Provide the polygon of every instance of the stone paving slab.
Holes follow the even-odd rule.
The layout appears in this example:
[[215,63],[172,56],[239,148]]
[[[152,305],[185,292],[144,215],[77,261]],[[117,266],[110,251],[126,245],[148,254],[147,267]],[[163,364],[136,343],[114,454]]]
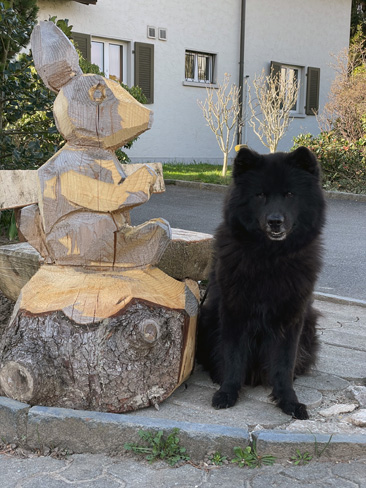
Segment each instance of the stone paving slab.
[[215,410],[211,407],[212,389],[205,389],[188,382],[188,388],[182,387],[171,397],[161,405],[159,411],[152,409],[146,409],[139,412],[133,412],[126,414],[130,417],[139,416],[158,418],[177,418],[178,415],[182,420],[187,418],[187,412],[190,410],[189,416],[194,421],[200,421],[211,422],[215,424],[231,426],[238,426],[251,429],[259,424],[268,428],[273,428],[284,423],[288,420],[288,416],[278,409],[275,405],[267,403],[261,404],[259,409],[258,401],[246,397],[242,390],[236,409],[231,409]]
[[330,302],[317,300],[314,306],[323,314],[319,321],[319,337],[321,344],[318,361],[316,367],[318,371],[336,376],[353,381],[358,384],[365,384],[366,376],[366,308],[352,305],[344,306]]
[[319,358],[317,364],[317,368],[320,372],[337,375],[345,379],[354,381],[359,384],[364,384],[366,376],[366,352],[353,349],[342,348],[335,346],[322,344],[319,353]]
[[[269,399],[270,389],[259,386],[255,388],[244,387],[241,392],[235,408],[219,410],[214,410],[211,405],[212,396],[217,386],[213,385],[207,373],[198,368],[194,375],[160,406],[158,411],[154,408],[149,408],[126,414],[130,416],[141,416],[155,418],[164,418],[177,419],[194,422],[196,421],[223,425],[238,426],[251,430],[258,425],[266,429],[276,428],[291,420],[289,416],[284,413]],[[323,395],[317,390],[296,385],[295,389],[300,401],[304,402],[310,409],[320,405]]]
[[359,339],[362,338],[365,327],[363,325],[358,327],[353,327],[351,331],[343,329],[335,330],[326,330],[322,331],[322,335],[321,340],[324,343],[340,347],[346,347],[358,351],[366,352],[366,343]]
[[324,392],[331,391],[339,391],[344,390],[350,386],[350,382],[344,379],[334,375],[325,373],[319,373],[319,371],[314,371],[307,375],[299,376],[295,381],[295,385],[305,386],[309,388],[314,388],[315,383],[319,390]]

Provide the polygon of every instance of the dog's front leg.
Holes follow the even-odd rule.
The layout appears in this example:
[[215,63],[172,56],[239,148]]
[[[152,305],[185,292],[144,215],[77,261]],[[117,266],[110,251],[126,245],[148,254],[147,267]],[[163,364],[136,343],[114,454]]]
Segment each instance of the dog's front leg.
[[222,379],[220,389],[214,395],[212,401],[212,406],[217,409],[227,408],[231,407],[236,403],[240,389],[242,384],[242,380],[247,361],[247,353],[244,346],[246,334],[242,327],[242,324],[232,318],[230,314],[227,310],[222,310],[220,315],[221,327],[221,345],[220,349],[221,359],[221,363],[223,368]]
[[293,388],[293,383],[294,369],[297,351],[299,337],[301,328],[297,324],[281,336],[277,338],[269,360],[270,367],[269,370],[269,380],[273,388],[272,397],[283,412],[297,419],[305,420],[309,418],[305,405],[299,402],[296,394]]

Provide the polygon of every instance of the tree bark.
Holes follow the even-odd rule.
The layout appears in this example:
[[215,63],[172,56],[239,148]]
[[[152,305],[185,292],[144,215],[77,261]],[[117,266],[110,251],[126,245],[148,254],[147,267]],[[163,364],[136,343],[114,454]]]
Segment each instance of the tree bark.
[[224,152],[224,157],[222,171],[222,176],[226,176],[228,164],[228,153],[226,152]]
[[[12,318],[4,332],[0,346],[0,388],[8,397],[34,405],[42,405],[120,413],[160,403],[189,375],[193,366],[196,320],[198,306],[196,286],[175,281],[160,271],[153,268],[142,271],[95,273],[91,270],[84,270],[44,265],[24,288],[17,302]],[[49,288],[51,280],[55,288]],[[150,289],[153,282],[156,290]]]

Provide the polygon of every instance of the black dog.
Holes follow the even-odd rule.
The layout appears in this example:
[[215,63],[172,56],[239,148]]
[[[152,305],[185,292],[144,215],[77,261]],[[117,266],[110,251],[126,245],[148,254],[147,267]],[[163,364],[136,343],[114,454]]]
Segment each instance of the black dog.
[[242,384],[272,386],[272,398],[285,413],[299,419],[308,419],[308,414],[305,405],[299,402],[293,388],[293,376],[305,373],[315,361],[317,348],[316,325],[317,313],[311,306],[313,288],[321,266],[321,251],[320,234],[324,224],[325,202],[320,183],[320,167],[315,157],[307,148],[301,147],[292,152],[261,155],[244,148],[240,150],[234,162],[232,183],[225,202],[224,218],[215,235],[214,262],[210,277],[207,299],[201,308],[198,331],[197,359],[209,371],[212,379],[221,386],[213,397],[212,404],[217,409],[230,407],[235,404]]

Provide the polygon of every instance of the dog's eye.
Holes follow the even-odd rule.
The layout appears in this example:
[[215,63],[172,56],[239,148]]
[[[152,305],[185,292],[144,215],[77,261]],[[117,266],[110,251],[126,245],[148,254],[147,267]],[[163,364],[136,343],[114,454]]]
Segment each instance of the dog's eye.
[[295,196],[294,195],[292,192],[286,192],[284,196],[287,198],[291,198]]

